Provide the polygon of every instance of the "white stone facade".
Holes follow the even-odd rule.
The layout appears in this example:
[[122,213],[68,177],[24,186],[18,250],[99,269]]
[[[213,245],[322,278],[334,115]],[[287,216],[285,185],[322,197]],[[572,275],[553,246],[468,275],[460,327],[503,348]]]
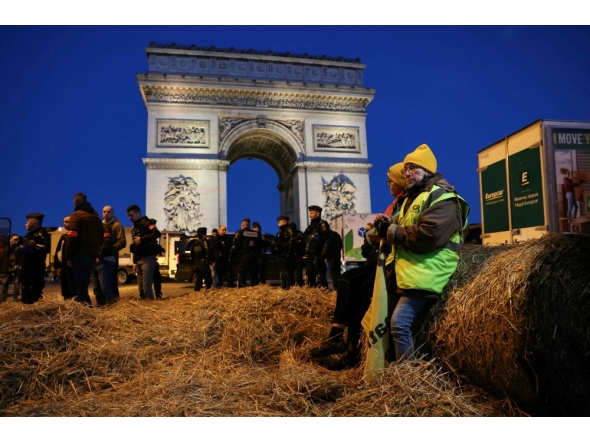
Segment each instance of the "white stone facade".
[[[215,227],[227,223],[227,172],[233,162],[246,157],[258,158],[268,163],[277,173],[281,213],[288,215],[302,228],[308,225],[308,205],[324,206],[324,217],[339,212],[371,212],[368,154],[366,131],[366,108],[375,92],[362,86],[363,65],[359,63],[286,57],[281,55],[268,55],[207,51],[182,48],[151,47],[147,49],[149,73],[136,76],[148,113],[147,157],[143,159],[146,167],[146,214],[157,220],[160,227],[175,227],[185,231],[195,231],[197,226]],[[293,77],[300,67],[304,76],[298,81]],[[324,81],[323,74],[332,81]],[[242,63],[248,70],[241,70]]]

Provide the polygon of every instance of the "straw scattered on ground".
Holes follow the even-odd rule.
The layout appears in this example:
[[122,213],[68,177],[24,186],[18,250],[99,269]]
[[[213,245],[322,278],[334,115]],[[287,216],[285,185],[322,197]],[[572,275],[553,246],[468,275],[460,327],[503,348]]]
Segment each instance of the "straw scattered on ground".
[[436,361],[418,360],[393,366],[369,384],[361,383],[362,369],[331,372],[308,360],[308,351],[326,337],[336,293],[308,288],[294,288],[288,291],[266,285],[243,289],[217,289],[156,301],[127,298],[107,309],[90,309],[52,294],[31,307],[10,301],[0,306],[0,414],[4,416],[359,416],[490,416],[521,415],[521,411],[505,399],[498,399],[444,371]]

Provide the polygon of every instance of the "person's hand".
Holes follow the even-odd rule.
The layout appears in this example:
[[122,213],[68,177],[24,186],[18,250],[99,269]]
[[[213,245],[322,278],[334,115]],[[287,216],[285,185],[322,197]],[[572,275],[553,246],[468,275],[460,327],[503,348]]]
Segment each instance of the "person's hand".
[[381,239],[381,237],[375,232],[376,233],[368,234],[367,235],[367,236],[372,242],[379,243]]
[[59,277],[61,273],[61,269],[59,267],[56,271],[56,273]]
[[375,223],[382,220],[388,223],[390,223],[392,222],[392,218],[390,216],[380,213],[375,217],[374,223]]
[[72,267],[73,265],[72,266],[72,261],[66,261],[67,266]]
[[139,245],[141,242],[141,238],[138,236],[134,236],[133,238],[133,242],[135,245]]
[[136,273],[134,272],[136,272],[136,268],[137,268],[135,263],[132,267],[132,272]]

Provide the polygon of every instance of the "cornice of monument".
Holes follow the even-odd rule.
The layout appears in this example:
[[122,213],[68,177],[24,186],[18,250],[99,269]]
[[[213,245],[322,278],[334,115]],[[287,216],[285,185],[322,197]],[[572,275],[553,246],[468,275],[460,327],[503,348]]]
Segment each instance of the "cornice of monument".
[[248,91],[277,91],[279,88],[281,92],[306,93],[315,92],[319,94],[331,93],[343,96],[373,98],[376,91],[375,89],[362,86],[348,85],[320,84],[291,81],[285,81],[273,79],[258,79],[211,77],[175,74],[141,73],[137,73],[136,80],[140,86],[163,86],[185,88],[213,88],[232,89]]
[[243,50],[232,48],[227,49],[214,47],[202,47],[193,45],[160,44],[152,42],[149,47],[145,48],[147,56],[151,54],[163,54],[214,57],[220,59],[237,59],[254,60],[275,61],[289,63],[310,63],[320,65],[329,65],[364,69],[366,65],[362,64],[360,58],[351,59],[342,57],[318,56],[306,54],[293,54],[289,52],[282,53],[269,50],[267,51],[259,51],[251,49]]
[[196,159],[174,158],[143,158],[142,160],[147,169],[175,169],[198,170],[218,170],[225,171],[229,168],[230,162],[228,161],[216,159]]
[[177,79],[170,76],[164,76],[160,79],[149,77],[140,74],[137,78],[142,96],[145,104],[164,103],[181,103],[198,105],[267,108],[305,109],[316,110],[342,111],[358,113],[366,113],[366,107],[372,100],[374,96],[374,90],[362,88],[322,87],[311,88],[301,85],[278,84],[278,82],[268,82],[264,83],[257,81],[247,84],[243,81],[225,82],[203,82],[196,86],[193,82],[175,84],[167,83],[181,80],[181,75]]
[[372,166],[372,164],[366,163],[355,163],[333,162],[312,162],[305,161],[301,162],[297,162],[291,171],[295,169],[302,170],[306,170],[310,172],[320,172],[343,173],[366,173]]

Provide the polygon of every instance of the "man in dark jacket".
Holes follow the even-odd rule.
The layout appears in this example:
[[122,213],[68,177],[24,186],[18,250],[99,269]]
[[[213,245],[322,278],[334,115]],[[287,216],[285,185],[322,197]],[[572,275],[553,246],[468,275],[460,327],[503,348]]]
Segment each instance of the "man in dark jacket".
[[42,226],[44,215],[40,213],[32,213],[27,216],[27,221],[25,227],[28,232],[23,239],[23,245],[19,246],[15,252],[17,263],[21,265],[20,273],[22,300],[23,304],[32,304],[42,298],[42,292],[45,283],[46,257],[50,249],[50,237],[46,231]]
[[341,261],[342,259],[341,254],[343,246],[342,238],[339,233],[330,229],[328,222],[322,221],[320,225],[322,231],[328,239],[327,256],[326,258],[330,272],[331,279],[333,284],[333,288],[336,289],[338,280],[341,273]]
[[212,283],[212,277],[211,270],[209,266],[211,259],[211,253],[210,246],[206,238],[207,236],[207,228],[201,227],[197,229],[197,238],[192,242],[191,251],[191,256],[194,266],[195,279],[194,280],[194,291],[200,291],[204,280],[206,288],[210,290]]
[[239,260],[238,269],[238,286],[241,287],[245,286],[247,274],[250,276],[250,285],[258,285],[258,262],[261,246],[261,235],[250,228],[250,218],[242,220],[241,229],[236,232],[230,253],[233,260]]
[[287,269],[292,270],[290,277],[291,285],[304,286],[303,271],[305,248],[303,234],[297,227],[296,223],[289,223],[288,226],[287,231],[290,238],[290,243],[288,251],[288,263],[290,264]]
[[223,282],[226,278],[229,287],[234,287],[234,281],[232,265],[229,260],[230,251],[232,244],[230,239],[227,235],[227,229],[225,225],[220,225],[218,229],[218,236],[213,237],[211,248],[213,252],[213,257],[217,280],[217,287],[223,287]]
[[119,261],[118,260],[119,251],[123,249],[126,245],[126,239],[124,227],[122,225],[114,214],[113,206],[106,205],[108,206],[103,207],[103,224],[107,224],[111,230],[113,243],[113,247],[116,251],[115,258],[115,264],[113,268],[113,292],[115,300],[119,297],[118,282],[117,278]]
[[115,302],[113,278],[113,271],[115,266],[117,251],[114,247],[114,239],[111,227],[103,222],[102,224],[103,230],[103,241],[93,273],[93,290],[97,304],[99,307],[111,304]]
[[260,233],[261,237],[261,247],[259,256],[258,261],[258,282],[262,284],[266,284],[266,272],[268,264],[268,259],[266,253],[267,248],[270,246],[270,243],[262,233],[261,226],[259,222],[253,222],[253,231]]
[[271,244],[271,251],[277,255],[278,266],[282,289],[289,289],[292,284],[291,279],[293,272],[291,264],[289,260],[289,250],[291,238],[288,228],[289,216],[280,216],[277,218],[279,230]]
[[91,307],[92,305],[88,292],[88,288],[90,281],[103,240],[103,228],[101,220],[98,214],[87,200],[85,193],[76,193],[74,197],[75,210],[70,217],[69,224],[69,228],[66,235],[65,248],[65,257],[68,265],[72,266],[77,295],[75,299],[79,302]]
[[72,266],[67,265],[65,257],[65,244],[68,228],[69,230],[69,224],[70,216],[66,216],[63,221],[65,231],[60,238],[57,244],[54,256],[54,267],[60,279],[61,293],[65,300],[73,298],[77,295]]
[[310,224],[306,229],[303,234],[305,245],[305,253],[307,258],[306,273],[309,285],[313,287],[321,287],[328,288],[326,276],[327,270],[325,260],[327,255],[328,237],[326,233],[322,233],[321,228],[321,222],[326,222],[321,220],[321,214],[322,208],[318,206],[314,205],[309,207],[309,212]]
[[156,257],[158,252],[157,240],[162,236],[156,225],[156,221],[145,216],[141,216],[141,211],[138,205],[130,205],[127,209],[127,213],[130,221],[134,223],[132,233],[133,245],[131,245],[131,251],[133,254],[133,261],[137,276],[139,293],[145,298],[151,300],[155,299],[153,288],[152,289],[154,270],[157,265],[157,261]]
[[16,261],[16,248],[24,242],[21,236],[13,233],[10,238],[8,262],[8,271],[6,276],[2,282],[3,286],[0,298],[0,302],[4,301],[8,294],[8,289],[10,284],[13,283],[14,288],[13,293],[14,298],[16,299],[20,292],[20,284],[18,275],[19,273],[19,267]]

